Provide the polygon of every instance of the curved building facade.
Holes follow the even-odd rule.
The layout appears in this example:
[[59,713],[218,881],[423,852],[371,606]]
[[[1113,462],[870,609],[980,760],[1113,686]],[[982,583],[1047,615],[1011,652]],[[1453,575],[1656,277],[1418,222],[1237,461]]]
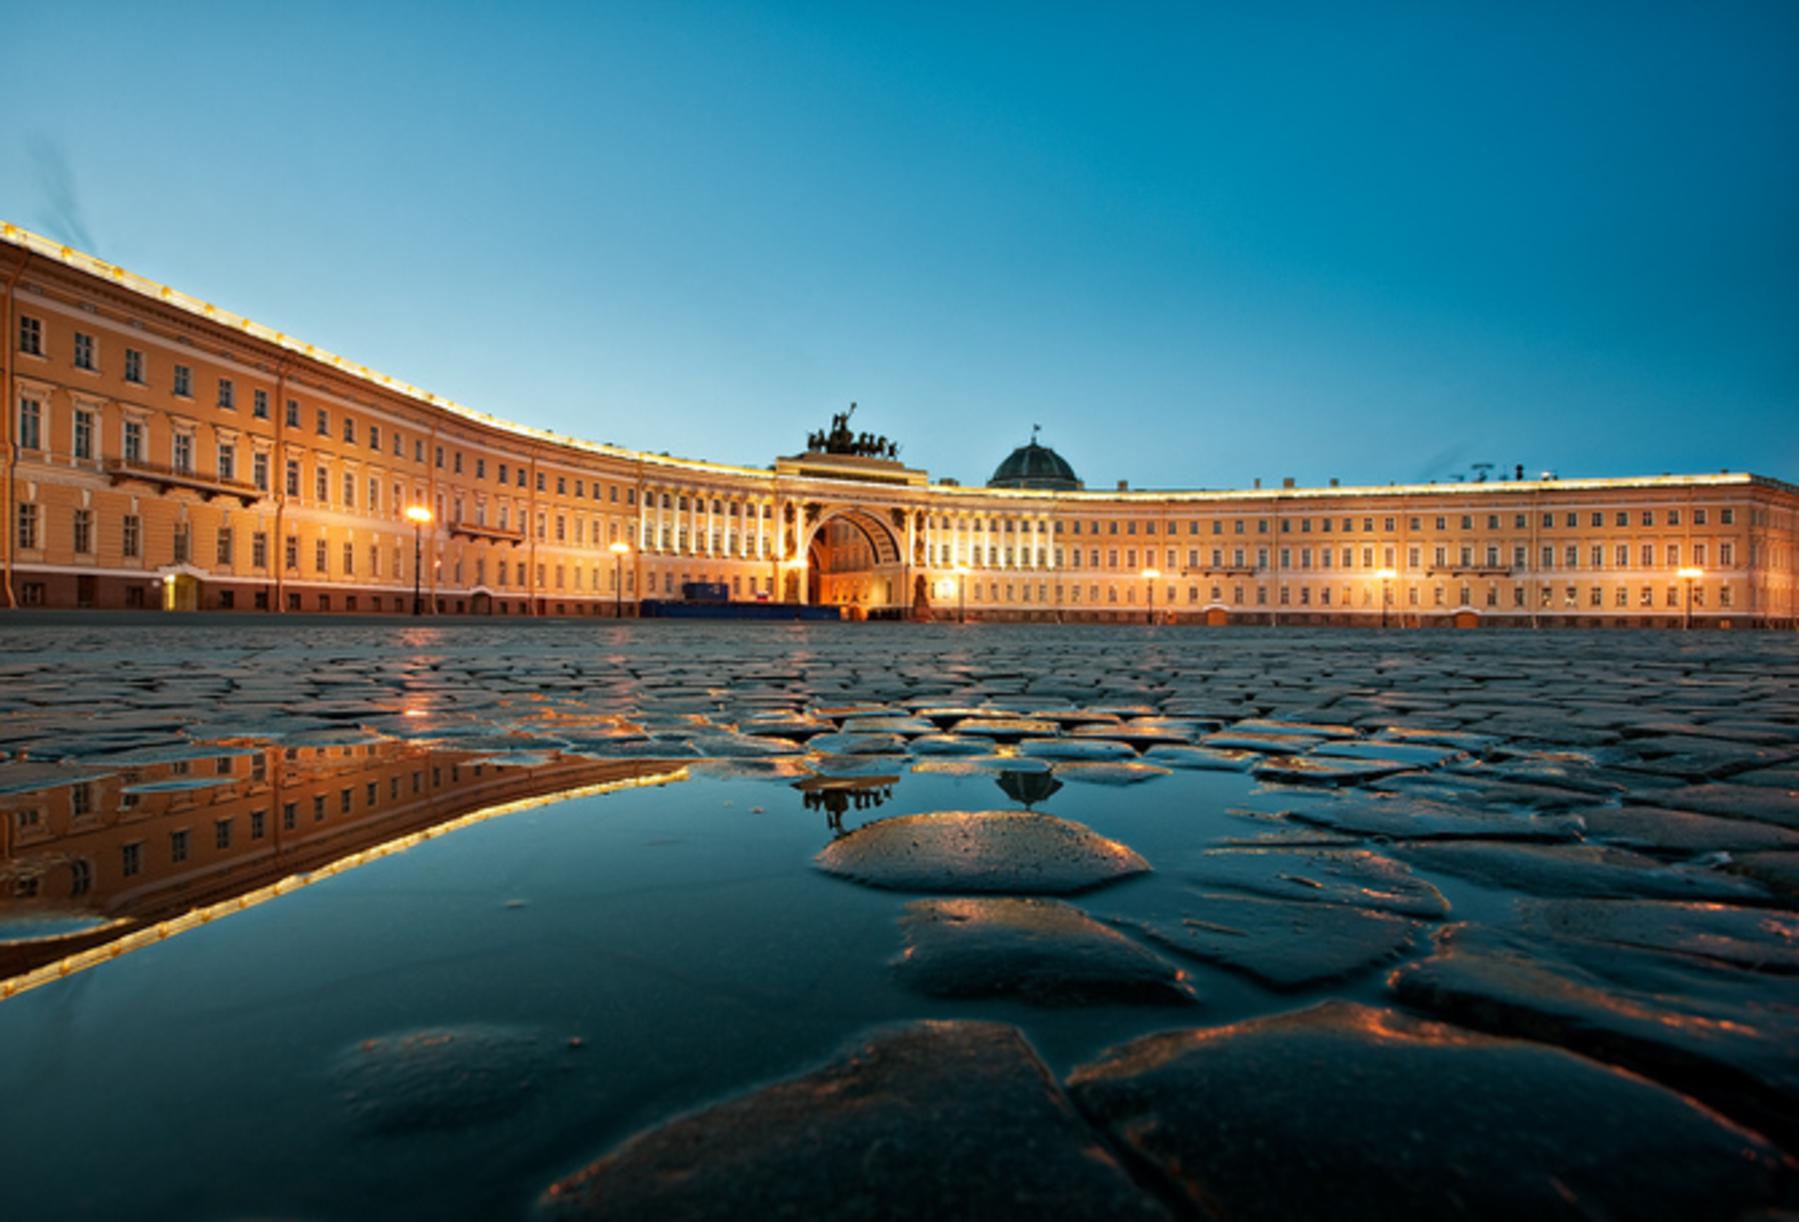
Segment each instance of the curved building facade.
[[1004,460],[987,488],[961,487],[877,454],[812,449],[756,468],[640,453],[505,421],[444,399],[10,225],[0,229],[7,395],[1,603],[8,607],[147,608],[393,614],[413,611],[447,615],[627,616],[698,581],[731,599],[834,604],[847,616],[1228,623],[1557,624],[1792,626],[1798,613],[1794,547],[1799,488],[1750,474],[1209,491],[1087,491],[1067,461],[1034,441]]

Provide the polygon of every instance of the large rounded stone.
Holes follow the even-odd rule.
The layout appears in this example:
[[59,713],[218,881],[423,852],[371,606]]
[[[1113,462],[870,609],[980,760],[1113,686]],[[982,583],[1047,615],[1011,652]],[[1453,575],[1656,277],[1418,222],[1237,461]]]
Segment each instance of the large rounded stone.
[[527,1028],[473,1024],[410,1030],[365,1039],[339,1053],[330,1070],[336,1092],[357,1128],[375,1134],[462,1128],[502,1118],[518,1110],[541,1087],[557,1055],[557,1045],[545,1033]]
[[1335,1002],[1301,1012],[1222,1028],[1165,1033],[1140,1039],[1073,1073],[1068,1087],[1078,1106],[1205,1216],[1234,1219],[1550,1218],[1727,1217],[1777,1200],[1791,1165],[1771,1144],[1662,1087],[1559,1049],[1414,1020],[1395,1011]]
[[545,1213],[556,1218],[596,1217],[714,1219],[827,1217],[838,1219],[1030,1218],[1153,1219],[1168,1216],[1158,1203],[1133,1185],[1093,1132],[1083,1124],[1016,1028],[982,1022],[924,1022],[882,1033],[822,1069],[720,1104],[635,1136],[588,1167],[552,1185],[540,1200]]
[[869,885],[902,890],[1021,893],[1074,893],[1149,870],[1148,863],[1127,846],[1101,836],[1085,826],[1048,815],[1022,811],[949,811],[896,817],[872,822],[828,844],[814,859],[819,868]]
[[1031,1003],[1051,1006],[1098,1002],[1188,1003],[1196,999],[1185,973],[1161,957],[1068,904],[1056,900],[1010,897],[921,900],[910,903],[901,924],[908,944],[893,966],[902,982],[919,993],[942,997],[1014,996]]

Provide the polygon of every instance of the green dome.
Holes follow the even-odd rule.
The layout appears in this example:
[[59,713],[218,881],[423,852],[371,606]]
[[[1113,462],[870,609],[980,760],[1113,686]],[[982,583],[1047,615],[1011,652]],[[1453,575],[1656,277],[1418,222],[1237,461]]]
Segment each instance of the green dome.
[[988,487],[1042,489],[1071,491],[1083,489],[1084,485],[1067,462],[1052,449],[1040,445],[1033,441],[1015,450],[1001,463],[987,483]]

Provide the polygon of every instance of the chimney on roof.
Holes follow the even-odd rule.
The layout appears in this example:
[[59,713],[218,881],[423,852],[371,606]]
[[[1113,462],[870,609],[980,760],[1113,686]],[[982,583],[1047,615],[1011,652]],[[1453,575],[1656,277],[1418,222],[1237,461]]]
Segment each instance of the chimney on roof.
[[1127,491],[1129,487],[1128,480],[1121,479],[1117,481],[1117,491]]
[[1288,476],[1283,478],[1282,487],[1286,489],[1291,489],[1295,487],[1295,477]]
[[1253,481],[1253,488],[1257,490],[1261,489],[1262,482],[1260,477],[1255,477]]
[[1329,487],[1334,488],[1339,487],[1339,480],[1336,476],[1329,479]]
[[1524,477],[1524,465],[1520,463],[1515,466],[1514,478],[1518,481],[1523,481]]

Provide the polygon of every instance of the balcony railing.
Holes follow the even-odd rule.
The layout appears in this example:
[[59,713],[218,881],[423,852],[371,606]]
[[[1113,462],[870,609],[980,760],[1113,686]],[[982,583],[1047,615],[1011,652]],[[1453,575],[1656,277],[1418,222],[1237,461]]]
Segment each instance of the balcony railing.
[[114,486],[128,479],[153,484],[162,493],[174,488],[184,488],[210,496],[225,496],[238,498],[247,509],[269,494],[250,483],[130,458],[107,458],[103,465]]

